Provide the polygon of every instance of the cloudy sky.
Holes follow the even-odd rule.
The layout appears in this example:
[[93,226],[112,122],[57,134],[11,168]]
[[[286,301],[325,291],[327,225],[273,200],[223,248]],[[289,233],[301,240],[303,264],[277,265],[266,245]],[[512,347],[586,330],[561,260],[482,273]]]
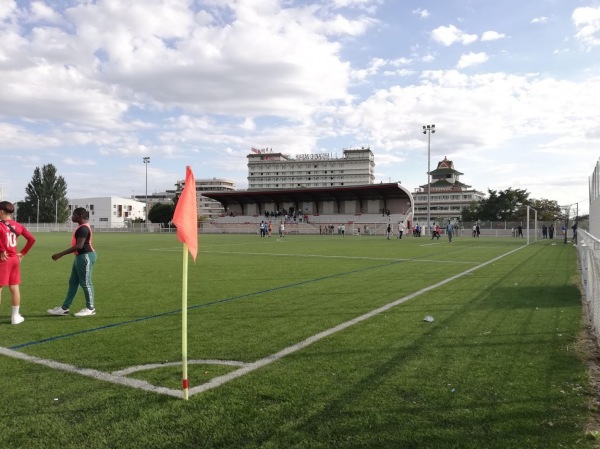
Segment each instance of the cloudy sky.
[[[600,0],[447,0],[441,1],[379,0],[0,0],[0,185],[5,200],[21,200],[35,168],[52,162],[68,183],[68,197],[145,194],[145,169],[148,168],[148,193],[173,189],[176,181],[184,178],[186,165],[191,165],[197,178],[214,177],[232,179],[240,189],[247,188],[247,156],[251,147],[270,148],[290,155],[327,152],[341,156],[343,148],[370,146],[376,157],[376,182],[399,181],[412,191],[427,181],[427,138],[421,126],[435,123],[436,133],[431,135],[431,168],[447,156],[463,174],[462,181],[482,191],[524,188],[532,198],[547,198],[563,204],[579,203],[580,211],[588,208],[588,179],[600,155]],[[146,168],[142,157],[152,158]]]

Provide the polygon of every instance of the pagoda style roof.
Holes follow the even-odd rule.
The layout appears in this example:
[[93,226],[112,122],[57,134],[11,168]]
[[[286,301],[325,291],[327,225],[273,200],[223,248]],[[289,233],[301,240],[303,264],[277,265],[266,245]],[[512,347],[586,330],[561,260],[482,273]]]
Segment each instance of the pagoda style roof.
[[433,175],[449,175],[447,174],[454,175],[461,175],[465,173],[457,172],[459,171],[453,169],[449,169],[443,168],[444,169],[440,169],[432,170],[431,173]]
[[437,168],[435,170],[431,171],[431,175],[456,174],[460,175],[464,174],[454,169],[454,165],[453,162],[444,157],[444,160],[440,161],[438,164]]
[[448,188],[453,186],[454,184],[455,183],[451,183],[444,179],[440,180],[434,181],[431,182],[431,187],[440,188],[444,187]]
[[[467,190],[472,186],[464,184],[458,181],[451,183],[444,179],[444,180],[433,181],[430,185],[432,189],[459,190]],[[419,187],[423,189],[427,189],[428,185],[426,184]]]

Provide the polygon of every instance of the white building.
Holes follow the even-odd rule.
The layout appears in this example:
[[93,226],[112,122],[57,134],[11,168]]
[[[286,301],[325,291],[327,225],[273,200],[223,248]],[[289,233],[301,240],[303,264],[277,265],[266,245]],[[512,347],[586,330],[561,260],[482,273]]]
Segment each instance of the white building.
[[248,190],[268,189],[317,188],[374,184],[374,156],[369,147],[357,149],[343,149],[343,157],[338,158],[328,153],[318,154],[304,154],[293,157],[266,149],[251,149],[252,153],[248,155]]
[[176,193],[175,191],[167,191],[163,192],[156,192],[151,194],[145,195],[135,195],[131,198],[142,203],[146,204],[147,200],[148,208],[148,212],[150,212],[153,206],[160,203],[165,204],[172,204],[175,197]]
[[127,227],[127,223],[135,219],[145,219],[145,203],[130,198],[116,197],[112,196],[110,197],[78,198],[69,200],[69,209],[71,213],[74,208],[82,207],[89,211],[89,223],[95,227],[108,228],[118,228]]
[[[431,195],[429,199],[431,222],[439,224],[449,221],[454,222],[460,221],[463,209],[468,207],[474,201],[479,202],[485,198],[485,193],[472,189],[470,185],[463,184],[459,179],[463,173],[455,170],[453,162],[448,160],[445,156],[444,160],[440,161],[436,169],[431,171],[431,178],[430,185]],[[429,185],[425,184],[420,186],[413,194],[415,203],[414,216],[414,221],[422,225],[427,223],[428,189]]]
[[[198,212],[198,217],[206,217],[210,219],[222,216],[225,212],[224,206],[220,202],[204,196],[203,197],[202,192],[210,192],[233,191],[235,190],[235,185],[233,181],[225,179],[212,178],[210,179],[195,179],[196,185],[196,192]],[[179,195],[182,191],[185,184],[185,180],[179,180],[176,184],[176,190]]]

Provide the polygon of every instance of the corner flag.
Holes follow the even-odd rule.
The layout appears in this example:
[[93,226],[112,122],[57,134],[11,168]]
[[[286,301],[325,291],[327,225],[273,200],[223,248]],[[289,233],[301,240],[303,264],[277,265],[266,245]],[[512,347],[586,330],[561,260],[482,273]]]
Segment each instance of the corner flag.
[[173,221],[177,227],[177,237],[183,244],[183,265],[182,288],[182,375],[183,399],[187,400],[189,397],[189,390],[187,358],[187,301],[188,267],[188,249],[195,262],[197,256],[198,242],[197,209],[196,188],[195,179],[191,168],[187,165],[185,184],[174,213]]
[[197,256],[198,244],[198,217],[195,178],[190,166],[187,166],[185,184],[183,190],[176,207],[172,221],[177,227],[177,236],[179,240],[187,245],[190,253],[195,261]]

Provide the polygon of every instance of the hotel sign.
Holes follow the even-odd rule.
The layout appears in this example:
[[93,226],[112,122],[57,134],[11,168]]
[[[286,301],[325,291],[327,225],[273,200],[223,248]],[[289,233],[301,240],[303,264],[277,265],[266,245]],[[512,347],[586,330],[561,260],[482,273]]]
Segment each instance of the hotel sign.
[[326,160],[331,159],[331,155],[328,153],[323,153],[321,154],[301,154],[296,157],[296,159],[301,160]]

